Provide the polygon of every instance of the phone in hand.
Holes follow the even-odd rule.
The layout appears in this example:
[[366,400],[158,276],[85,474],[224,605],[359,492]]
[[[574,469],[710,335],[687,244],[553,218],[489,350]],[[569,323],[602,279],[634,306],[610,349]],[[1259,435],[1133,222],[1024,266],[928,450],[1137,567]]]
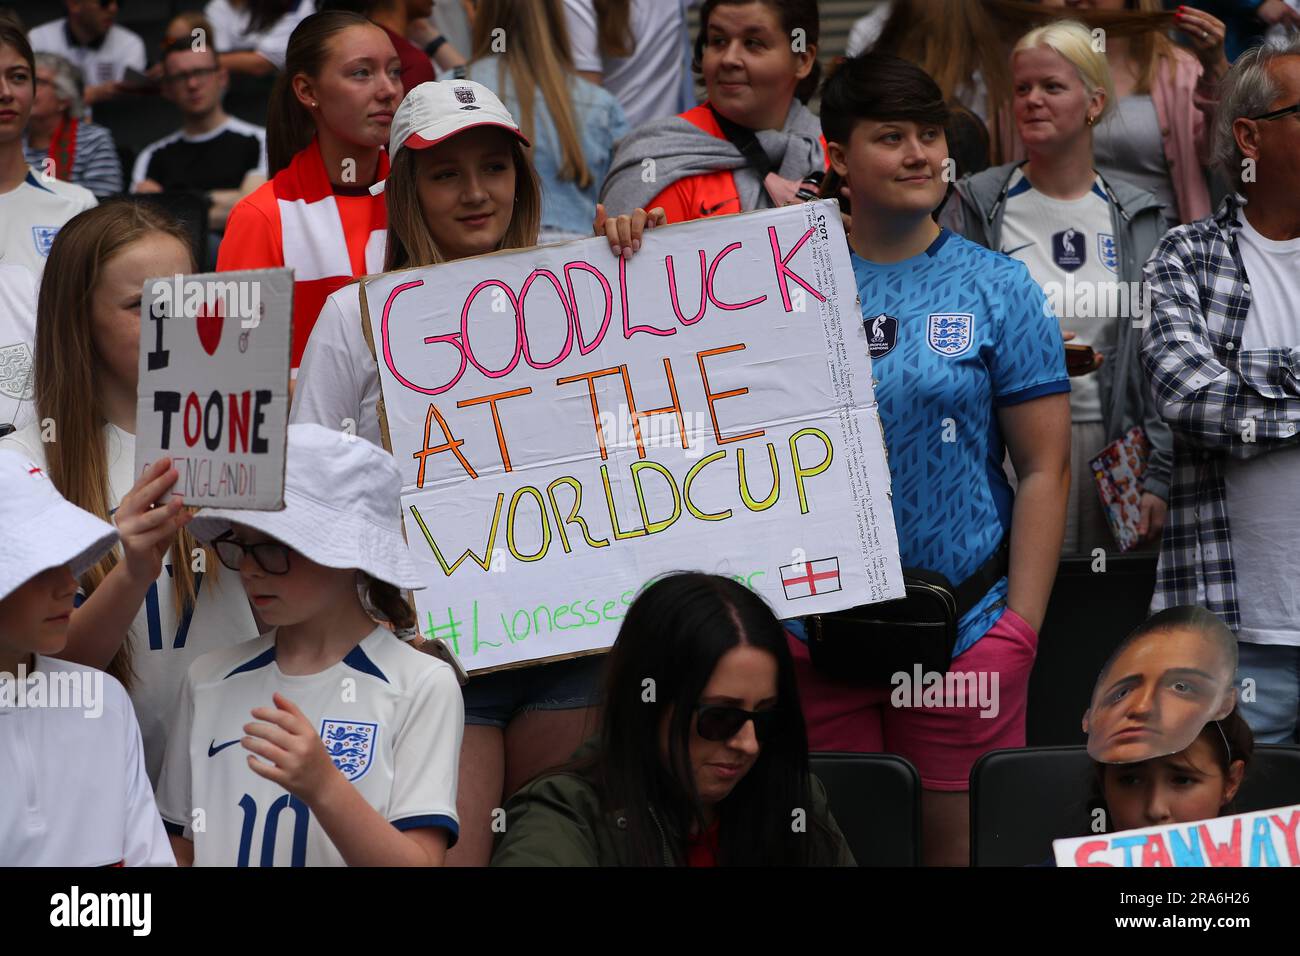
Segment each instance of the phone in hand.
[[1067,375],[1076,376],[1087,374],[1093,371],[1097,361],[1096,353],[1090,345],[1069,342],[1064,345],[1065,351]]

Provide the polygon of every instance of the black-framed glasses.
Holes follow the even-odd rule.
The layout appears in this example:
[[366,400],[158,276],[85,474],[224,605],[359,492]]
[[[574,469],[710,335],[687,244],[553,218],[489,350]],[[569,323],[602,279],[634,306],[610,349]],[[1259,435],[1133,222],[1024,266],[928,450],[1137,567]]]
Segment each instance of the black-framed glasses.
[[232,532],[227,532],[212,541],[221,564],[234,571],[239,571],[245,554],[251,554],[257,565],[266,573],[274,575],[282,575],[288,573],[290,548],[278,542],[261,542],[249,545],[235,538]]
[[1261,115],[1247,118],[1256,121],[1273,120],[1294,113],[1300,113],[1300,102],[1290,106],[1281,108]]
[[177,86],[186,86],[191,79],[206,80],[219,72],[219,67],[205,67],[183,72],[164,75],[163,82]]
[[713,741],[724,741],[730,739],[740,732],[746,722],[753,720],[756,737],[760,743],[768,741],[780,730],[781,720],[780,710],[775,709],[753,712],[734,707],[715,705],[700,705],[697,709],[696,731],[702,739]]

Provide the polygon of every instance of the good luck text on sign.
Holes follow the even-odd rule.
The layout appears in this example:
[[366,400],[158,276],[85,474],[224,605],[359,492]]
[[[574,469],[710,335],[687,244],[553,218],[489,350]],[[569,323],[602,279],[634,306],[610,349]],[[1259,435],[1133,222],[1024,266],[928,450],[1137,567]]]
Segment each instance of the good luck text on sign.
[[404,476],[403,515],[411,552],[423,566],[429,588],[416,594],[424,633],[447,639],[469,670],[477,670],[609,646],[637,589],[665,571],[694,569],[733,575],[764,596],[782,617],[821,612],[901,596],[901,578],[867,350],[847,248],[835,205],[817,203],[654,230],[633,259],[614,259],[604,238],[506,253],[376,277],[363,285],[363,303],[381,377],[387,438]]

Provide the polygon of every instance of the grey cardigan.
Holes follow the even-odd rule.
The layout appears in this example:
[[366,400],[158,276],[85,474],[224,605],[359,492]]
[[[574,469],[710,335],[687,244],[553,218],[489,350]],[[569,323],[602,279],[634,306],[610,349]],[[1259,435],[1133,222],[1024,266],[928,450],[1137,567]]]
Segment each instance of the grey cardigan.
[[[1118,438],[1135,425],[1142,425],[1152,448],[1142,489],[1168,501],[1172,461],[1172,433],[1153,402],[1140,359],[1140,332],[1134,321],[1118,319],[1115,350],[1097,372],[1103,410],[1103,422],[1108,442]],[[1012,162],[962,178],[940,213],[940,223],[958,234],[1000,252],[1005,198],[1013,174],[1024,162]],[[1121,180],[1101,179],[1109,196],[1113,233],[1116,239],[1120,280],[1127,283],[1143,283],[1143,266],[1166,230],[1160,202],[1149,193]],[[1146,320],[1146,297],[1144,293],[1142,325]]]

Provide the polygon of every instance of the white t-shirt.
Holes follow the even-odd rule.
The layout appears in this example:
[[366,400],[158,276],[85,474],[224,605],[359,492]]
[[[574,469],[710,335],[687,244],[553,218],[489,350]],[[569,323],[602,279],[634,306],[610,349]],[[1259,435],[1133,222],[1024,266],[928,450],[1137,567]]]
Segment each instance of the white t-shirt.
[[377,407],[381,394],[377,364],[364,337],[359,299],[359,284],[353,283],[338,290],[328,297],[310,335],[298,372],[290,414],[290,423],[316,423],[335,430],[347,428],[347,420],[352,419],[355,434],[382,447]]
[[563,0],[573,60],[576,70],[603,73],[602,85],[617,98],[624,110],[629,126],[633,128],[650,120],[678,113],[687,28],[684,7],[696,5],[694,0],[631,0],[630,31],[636,46],[631,57],[604,60],[599,49],[597,20],[592,0]]
[[255,48],[259,35],[248,30],[250,11],[247,7],[240,9],[235,7],[227,0],[211,0],[204,6],[203,13],[215,32],[213,39],[218,52],[245,51]]
[[65,17],[34,28],[29,32],[29,40],[34,52],[49,52],[63,56],[80,69],[86,86],[93,86],[122,80],[128,67],[143,72],[148,66],[144,41],[137,34],[117,24],[112,26],[98,45],[93,47],[80,46],[73,42]]
[[23,265],[0,265],[0,433],[22,428],[33,421],[35,315],[37,295],[37,281],[35,276]]
[[[1291,447],[1245,460],[1227,459],[1224,470],[1226,505],[1241,617],[1238,639],[1250,643],[1300,646],[1300,507],[1300,447]],[[1269,240],[1258,233],[1243,215],[1238,247],[1249,284],[1251,305],[1243,325],[1242,350],[1300,347],[1300,238],[1283,241]]]
[[[1118,269],[1109,199],[1099,178],[1086,196],[1068,201],[1048,197],[1034,188],[1020,169],[1016,171],[1007,187],[1000,252],[1023,262],[1036,282],[1043,288],[1047,301],[1061,321],[1061,328],[1078,334],[1072,342],[1089,345],[1114,362],[1115,317],[1099,314],[1107,302],[1106,288],[1118,282]],[[1103,418],[1098,380],[1096,373],[1071,379],[1070,405],[1072,422],[1101,422]],[[1109,302],[1126,301],[1113,294]]]
[[[377,627],[340,662],[314,675],[285,675],[275,661],[275,631],[249,644],[208,654],[193,664],[183,687],[157,799],[168,828],[194,841],[195,865],[242,865],[345,866],[342,856],[304,803],[250,769],[240,739],[255,707],[273,706],[272,695],[278,692],[292,701],[318,729],[334,762],[373,808],[400,831],[433,826],[448,830],[450,846],[459,834],[456,800],[459,756],[464,726],[463,698],[452,667],[405,644],[383,627]],[[203,830],[193,830],[192,810],[204,810]]]
[[[169,551],[160,574],[148,592],[129,629],[128,638],[132,643],[134,679],[130,693],[142,734],[149,781],[158,782],[172,715],[180,685],[190,664],[206,652],[257,637],[257,628],[239,576],[212,558],[198,583],[198,596],[191,616],[178,616],[170,571],[174,557]],[[104,432],[109,470],[111,510],[134,485],[135,436],[107,423]],[[48,464],[38,422],[0,441],[0,447],[23,453],[43,469]]]
[[56,682],[79,693],[81,706],[67,706],[69,699],[61,699],[62,706],[19,706],[18,689],[11,682],[0,717],[0,866],[175,866],[175,860],[145,771],[139,727],[126,694],[119,681],[90,667],[37,655],[34,672],[28,675],[24,697],[43,682],[47,695]]
[[216,49],[221,53],[236,51],[256,51],[274,64],[277,70],[283,70],[289,37],[302,19],[315,11],[315,0],[303,0],[282,16],[264,32],[249,30],[251,11],[247,8],[236,8],[227,0],[211,0],[204,6],[204,14],[212,26],[215,36]]
[[0,264],[14,264],[27,267],[38,279],[42,273],[56,234],[63,224],[79,213],[97,205],[94,195],[85,188],[55,179],[47,179],[34,169],[30,169],[24,181],[13,189],[0,195]]

